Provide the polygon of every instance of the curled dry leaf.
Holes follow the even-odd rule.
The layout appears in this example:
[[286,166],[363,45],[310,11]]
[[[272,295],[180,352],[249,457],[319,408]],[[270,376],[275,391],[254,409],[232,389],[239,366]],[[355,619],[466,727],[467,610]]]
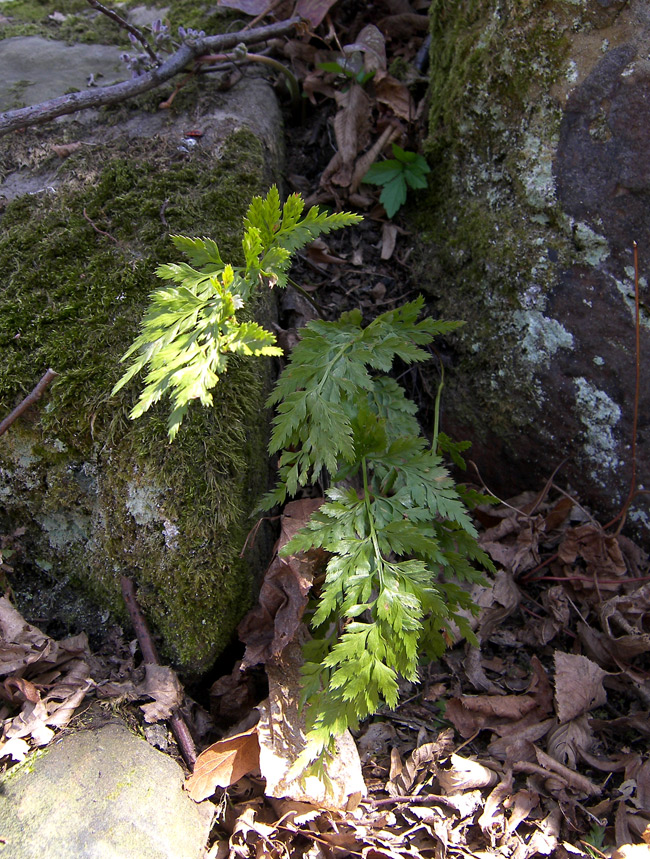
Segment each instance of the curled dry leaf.
[[[604,531],[599,525],[590,522],[574,528],[569,528],[565,534],[558,548],[558,555],[561,561],[568,564],[574,564],[579,557],[584,561],[588,575],[608,580],[625,575],[627,570],[626,566],[617,537]],[[617,587],[617,585],[604,585],[608,587]]]
[[555,669],[555,699],[557,716],[561,723],[569,721],[606,702],[607,696],[602,684],[603,679],[607,673],[597,665],[585,656],[564,653],[556,650],[554,655]]
[[447,705],[445,715],[452,723],[464,738],[470,737],[482,728],[499,731],[501,727],[518,720],[535,710],[537,706],[535,699],[530,694],[498,696],[491,695],[475,696],[461,696],[450,700]]
[[375,95],[378,101],[388,106],[396,116],[409,122],[413,121],[415,113],[415,106],[409,90],[407,86],[386,72],[377,71],[373,80]]
[[448,758],[448,765],[438,769],[437,778],[443,791],[447,794],[453,794],[472,789],[495,785],[498,780],[497,773],[475,761],[453,754]]
[[215,743],[199,755],[192,774],[185,783],[185,787],[194,801],[199,802],[212,795],[218,787],[227,788],[251,771],[257,769],[259,764],[259,746],[256,726],[247,731]]
[[594,738],[585,714],[568,722],[562,723],[550,732],[547,739],[547,751],[555,760],[574,769],[583,752],[588,753],[594,743]]
[[[247,646],[242,663],[242,669],[272,660],[279,656],[295,635],[306,607],[315,569],[318,565],[319,556],[315,553],[306,555],[300,554],[284,558],[275,555],[265,575],[260,594],[258,605],[245,616],[238,628],[239,639]],[[322,499],[305,499],[289,503],[286,507],[282,519],[282,530],[276,551],[282,548],[307,522],[312,514],[322,503]]]
[[151,723],[167,719],[183,704],[184,690],[175,672],[170,667],[153,664],[145,664],[146,675],[144,683],[140,687],[141,694],[147,695],[154,699],[153,702],[145,704],[141,706],[146,722]]
[[352,181],[355,162],[358,154],[365,149],[369,142],[370,116],[371,107],[368,95],[359,84],[353,83],[345,93],[336,93],[336,98],[339,108],[334,120],[334,127],[338,150],[324,170],[320,180],[320,185],[326,187],[332,184],[348,188]]
[[628,662],[643,653],[650,651],[650,635],[646,631],[650,617],[650,584],[646,584],[631,593],[613,597],[602,604],[599,613],[603,629],[610,639],[611,650],[622,662]]

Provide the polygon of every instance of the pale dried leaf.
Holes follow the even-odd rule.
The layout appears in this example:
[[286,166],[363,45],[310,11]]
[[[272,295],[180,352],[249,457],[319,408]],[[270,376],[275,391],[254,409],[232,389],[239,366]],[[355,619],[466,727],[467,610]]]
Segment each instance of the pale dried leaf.
[[4,742],[0,742],[0,758],[9,757],[16,761],[22,761],[30,751],[30,746],[25,740],[18,736],[14,736]]
[[606,702],[607,696],[602,684],[603,679],[607,673],[597,665],[585,656],[555,651],[554,657],[555,669],[555,698],[557,715],[560,722],[567,722]]
[[647,844],[623,844],[612,853],[611,859],[650,859],[650,846]]
[[380,74],[382,70],[386,70],[386,52],[385,37],[375,24],[368,24],[361,29],[354,43],[345,45],[343,50],[347,54],[351,54],[357,51],[363,52],[364,57],[364,71],[369,72],[374,71]]
[[293,14],[299,16],[308,21],[312,29],[317,28],[323,20],[331,8],[336,2],[336,0],[297,0]]
[[475,761],[453,754],[449,757],[449,765],[438,770],[438,780],[444,793],[452,794],[476,788],[494,785],[498,780],[495,772]]
[[515,831],[520,824],[527,819],[530,812],[539,805],[540,798],[539,794],[532,790],[522,789],[517,792],[512,799],[511,810],[507,823],[507,833],[509,834]]
[[256,726],[247,731],[215,743],[199,755],[192,774],[185,783],[185,787],[194,801],[199,802],[212,795],[217,787],[228,788],[245,775],[259,766],[259,745]]
[[144,683],[140,687],[141,694],[154,698],[153,702],[141,705],[145,720],[149,723],[167,719],[182,705],[184,694],[183,688],[175,672],[170,667],[153,664],[145,664],[146,675]]
[[394,252],[397,238],[398,230],[396,225],[387,222],[382,225],[382,235],[381,258],[383,260],[387,260],[391,258]]
[[528,855],[532,857],[537,853],[544,856],[551,855],[557,846],[560,829],[561,813],[559,807],[555,807],[551,812],[544,820],[537,824],[538,829],[532,836],[527,846],[528,850]]
[[559,762],[574,769],[582,751],[589,752],[594,742],[593,734],[588,723],[587,718],[584,714],[568,722],[561,723],[548,734],[547,745],[548,753]]
[[338,811],[356,807],[365,791],[359,755],[351,735],[347,732],[337,740],[336,752],[327,769],[329,786],[313,775],[295,779],[290,771],[299,755],[305,750],[305,712],[300,705],[302,652],[300,642],[292,642],[273,663],[268,663],[266,667],[269,680],[269,699],[259,707],[260,715],[258,730],[260,753],[260,770],[266,781],[266,792],[268,796],[284,797]]
[[481,828],[490,838],[493,847],[501,837],[506,829],[506,822],[504,802],[512,793],[513,784],[512,771],[508,770],[503,778],[490,793],[486,799],[482,815],[478,818],[478,823]]

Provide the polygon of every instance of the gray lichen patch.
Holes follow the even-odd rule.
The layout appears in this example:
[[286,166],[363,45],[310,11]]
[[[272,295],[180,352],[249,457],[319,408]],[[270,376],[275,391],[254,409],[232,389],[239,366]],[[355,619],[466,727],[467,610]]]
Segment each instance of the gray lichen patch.
[[621,418],[621,409],[605,392],[597,388],[585,378],[580,377],[575,380],[575,391],[577,413],[584,427],[585,439],[583,449],[590,462],[593,478],[606,487],[609,472],[623,464],[619,457],[619,443],[615,436],[615,429]]

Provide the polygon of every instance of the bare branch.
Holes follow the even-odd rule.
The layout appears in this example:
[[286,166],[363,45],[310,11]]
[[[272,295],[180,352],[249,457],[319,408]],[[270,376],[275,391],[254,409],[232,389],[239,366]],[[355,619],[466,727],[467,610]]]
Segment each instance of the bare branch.
[[3,435],[7,430],[16,420],[24,412],[35,402],[39,399],[47,387],[58,374],[50,367],[42,377],[30,394],[27,395],[22,401],[0,424],[0,435]]
[[159,67],[134,79],[109,86],[90,90],[86,92],[68,94],[28,107],[0,113],[0,136],[17,129],[25,128],[82,110],[117,103],[156,88],[186,68],[192,61],[205,54],[227,51],[240,43],[253,44],[285,35],[300,22],[300,17],[294,17],[281,22],[263,27],[188,41],[174,54]]
[[130,33],[140,42],[152,61],[158,66],[160,62],[153,49],[152,49],[143,33],[137,28],[133,26],[127,21],[114,11],[106,7],[97,0],[86,0],[90,5],[108,17],[113,20]]

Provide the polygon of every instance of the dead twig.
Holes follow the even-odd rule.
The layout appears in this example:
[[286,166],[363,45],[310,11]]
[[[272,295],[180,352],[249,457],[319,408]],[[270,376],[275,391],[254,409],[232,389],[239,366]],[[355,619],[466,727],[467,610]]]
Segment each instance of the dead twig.
[[86,0],[91,6],[114,21],[121,27],[131,34],[139,41],[150,58],[156,66],[160,65],[160,61],[153,50],[142,32],[127,21],[114,11],[104,6],[97,0]]
[[131,80],[108,86],[60,96],[45,102],[0,114],[0,136],[15,130],[28,127],[83,110],[117,103],[156,88],[183,70],[194,60],[204,54],[227,51],[241,43],[254,44],[285,35],[300,22],[300,17],[294,17],[282,22],[250,30],[201,38],[185,42],[176,52],[159,67]]
[[[125,576],[121,576],[121,583],[122,594],[142,652],[144,662],[151,664],[160,664],[156,648],[146,621],[138,604],[133,581]],[[170,718],[170,725],[182,755],[187,765],[192,769],[196,761],[196,749],[187,725],[180,712],[174,712]]]
[[102,235],[110,239],[115,243],[118,244],[118,242],[116,238],[107,232],[102,230],[96,226],[87,213],[86,209],[84,207],[83,212],[83,216],[98,234]]
[[23,412],[39,399],[47,387],[58,374],[57,372],[50,368],[45,373],[30,394],[26,396],[23,400],[0,424],[0,436],[4,434],[7,430]]

